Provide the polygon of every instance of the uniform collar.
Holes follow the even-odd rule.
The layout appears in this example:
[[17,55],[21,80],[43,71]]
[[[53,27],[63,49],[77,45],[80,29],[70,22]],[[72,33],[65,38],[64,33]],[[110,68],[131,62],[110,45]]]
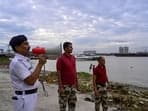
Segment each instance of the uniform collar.
[[15,56],[20,60],[25,60],[29,61],[30,59],[29,58],[18,53],[16,53]]

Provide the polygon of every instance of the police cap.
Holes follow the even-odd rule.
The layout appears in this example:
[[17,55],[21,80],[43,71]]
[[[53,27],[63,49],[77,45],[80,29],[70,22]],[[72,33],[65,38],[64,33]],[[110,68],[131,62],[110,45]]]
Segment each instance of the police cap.
[[24,35],[16,35],[18,36],[13,36],[10,41],[9,44],[12,48],[15,52],[16,51],[15,48],[15,46],[17,46],[21,45],[24,41],[27,41],[27,37]]

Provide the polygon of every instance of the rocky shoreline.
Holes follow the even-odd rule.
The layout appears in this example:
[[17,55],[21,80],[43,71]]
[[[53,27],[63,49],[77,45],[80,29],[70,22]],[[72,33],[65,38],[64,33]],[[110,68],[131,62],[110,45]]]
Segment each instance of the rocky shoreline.
[[[110,107],[114,107],[114,111],[148,111],[148,88],[135,86],[133,85],[118,83],[114,82],[110,82],[110,89],[111,89],[108,94],[108,102]],[[80,93],[84,94],[88,94],[89,95],[85,97],[84,101],[94,102],[94,100],[92,88],[92,75],[91,75],[88,73],[83,72],[79,72],[78,75],[79,82],[80,88]],[[42,77],[41,78],[45,80],[48,84],[55,83],[57,83],[57,78],[55,72],[47,72],[46,76]]]

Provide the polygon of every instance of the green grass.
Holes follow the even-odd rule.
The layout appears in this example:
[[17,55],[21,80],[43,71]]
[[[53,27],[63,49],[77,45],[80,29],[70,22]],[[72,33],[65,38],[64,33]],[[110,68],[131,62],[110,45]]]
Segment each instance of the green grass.
[[[148,111],[148,102],[147,104],[148,96],[148,91],[141,92],[130,89],[130,86],[118,83],[116,83],[110,82],[110,85],[111,89],[110,94],[113,95],[108,98],[113,101],[109,102],[109,105],[115,107],[120,107],[122,110],[127,111]],[[84,72],[78,72],[78,77],[80,92],[83,93],[92,93],[93,91],[92,78],[92,74]],[[52,83],[56,83],[57,85],[57,76],[56,72],[50,72],[45,79],[47,83],[51,84]]]
[[90,73],[84,72],[78,72],[78,76],[79,86],[81,90],[81,93],[91,92],[92,90],[92,75]]
[[78,72],[78,76],[84,78],[89,78],[93,76],[89,73],[85,72]]
[[4,56],[0,56],[0,65],[10,64],[8,63],[10,62],[9,57]]
[[[87,92],[91,92],[92,90],[92,75],[88,73],[84,72],[78,72],[78,80],[79,86],[81,90],[80,92],[83,93]],[[57,83],[57,75],[55,71],[49,73],[47,72],[48,73],[46,77],[45,76],[45,81],[48,83]]]

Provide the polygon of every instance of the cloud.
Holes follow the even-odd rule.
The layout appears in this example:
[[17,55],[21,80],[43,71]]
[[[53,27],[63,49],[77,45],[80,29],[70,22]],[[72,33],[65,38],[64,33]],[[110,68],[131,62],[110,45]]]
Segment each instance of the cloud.
[[6,46],[9,41],[11,37],[17,34],[24,34],[28,36],[31,45],[34,46],[38,45],[42,45],[46,47],[50,47],[58,44],[65,41],[72,41],[75,46],[75,51],[80,50],[90,49],[95,49],[99,51],[104,51],[108,52],[117,51],[117,47],[124,45],[128,46],[132,49],[137,50],[144,50],[143,47],[148,48],[146,41],[148,37],[148,1],[146,0],[85,0],[81,0],[77,1],[73,0],[24,0],[23,2],[19,0],[15,0],[11,1],[9,0],[0,1],[0,38],[4,41],[0,41],[0,48]]

